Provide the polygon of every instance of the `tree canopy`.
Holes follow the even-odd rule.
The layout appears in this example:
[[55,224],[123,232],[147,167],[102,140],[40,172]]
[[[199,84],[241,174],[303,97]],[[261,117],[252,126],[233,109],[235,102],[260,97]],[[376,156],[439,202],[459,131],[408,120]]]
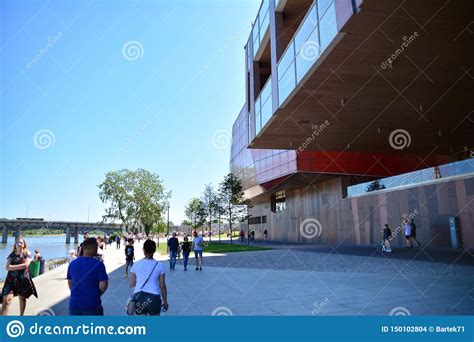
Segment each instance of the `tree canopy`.
[[123,169],[118,171],[111,171],[106,173],[104,181],[98,186],[100,190],[99,195],[102,202],[108,204],[105,215],[103,215],[103,221],[121,221],[125,226],[127,230],[143,227],[148,235],[154,224],[158,224],[160,219],[168,204],[172,192],[166,192],[163,184],[158,175],[143,169],[134,170]]

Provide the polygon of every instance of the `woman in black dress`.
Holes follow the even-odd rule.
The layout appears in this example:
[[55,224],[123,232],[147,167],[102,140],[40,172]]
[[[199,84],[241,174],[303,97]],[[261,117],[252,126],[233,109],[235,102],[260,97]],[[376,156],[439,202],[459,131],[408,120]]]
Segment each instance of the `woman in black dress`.
[[15,296],[19,296],[20,315],[24,315],[26,304],[26,299],[30,297],[33,293],[37,297],[36,291],[29,275],[28,269],[31,259],[31,254],[27,248],[26,242],[23,238],[19,238],[14,245],[13,250],[7,258],[6,270],[8,271],[2,292],[3,301],[2,306],[2,315],[7,315],[9,306],[13,297]]

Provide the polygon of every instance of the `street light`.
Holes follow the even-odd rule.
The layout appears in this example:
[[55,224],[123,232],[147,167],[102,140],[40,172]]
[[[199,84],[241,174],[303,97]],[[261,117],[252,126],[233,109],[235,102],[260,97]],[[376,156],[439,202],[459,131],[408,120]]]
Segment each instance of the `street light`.
[[169,239],[169,211],[170,207],[168,203],[167,208],[167,242]]

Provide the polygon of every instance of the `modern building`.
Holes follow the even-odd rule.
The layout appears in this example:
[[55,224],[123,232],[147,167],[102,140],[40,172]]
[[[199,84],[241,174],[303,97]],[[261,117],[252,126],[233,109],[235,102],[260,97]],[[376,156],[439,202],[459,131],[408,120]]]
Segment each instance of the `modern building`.
[[474,115],[472,97],[474,87],[472,17],[474,2],[467,0],[452,2],[433,0],[424,1],[354,0],[263,0],[245,48],[245,79],[246,101],[234,124],[231,154],[231,171],[242,180],[247,198],[251,201],[249,225],[260,239],[265,228],[271,240],[314,243],[378,244],[381,240],[381,227],[387,222],[394,232],[393,245],[404,245],[403,221],[414,217],[418,238],[427,246],[438,248],[474,248]]

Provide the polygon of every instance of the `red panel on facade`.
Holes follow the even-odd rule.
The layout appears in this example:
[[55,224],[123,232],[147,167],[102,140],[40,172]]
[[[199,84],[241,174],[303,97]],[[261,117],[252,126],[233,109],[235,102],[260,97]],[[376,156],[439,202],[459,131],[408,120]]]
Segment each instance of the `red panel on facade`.
[[334,151],[330,152],[310,151],[302,151],[297,154],[297,165],[298,171],[321,173],[358,175],[373,176],[390,176],[413,171],[433,166],[451,162],[453,160],[447,156],[439,156],[435,155],[429,156],[425,156],[410,154],[403,155],[392,153],[348,152],[340,152]]

